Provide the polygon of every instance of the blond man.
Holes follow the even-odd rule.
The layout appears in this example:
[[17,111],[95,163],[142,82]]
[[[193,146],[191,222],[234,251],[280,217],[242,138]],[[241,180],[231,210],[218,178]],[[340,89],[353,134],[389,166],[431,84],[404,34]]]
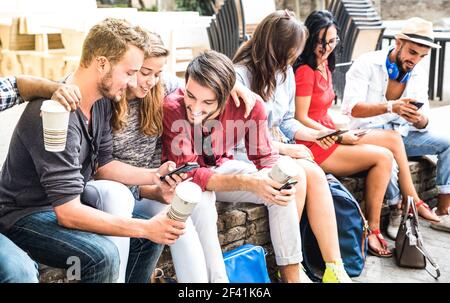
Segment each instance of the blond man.
[[117,280],[120,260],[118,250],[112,241],[104,236],[131,237],[127,275],[126,280],[130,282],[147,282],[162,250],[161,244],[171,244],[183,233],[184,224],[170,220],[163,213],[150,219],[114,216],[83,204],[86,200],[85,185],[93,177],[109,180],[111,196],[125,201],[133,198],[124,184],[153,184],[160,181],[158,175],[167,173],[167,165],[157,171],[135,167],[113,160],[110,124],[111,108],[110,100],[119,100],[129,86],[136,86],[136,74],[141,67],[148,42],[134,27],[122,20],[107,19],[92,27],[85,40],[79,67],[65,82],[79,86],[81,97],[81,106],[70,115],[66,147],[63,152],[55,153],[45,151],[42,136],[42,123],[38,113],[43,100],[29,103],[20,119],[12,137],[8,155],[0,177],[0,230],[37,261],[57,268],[68,268],[68,278],[88,282],[113,282]]

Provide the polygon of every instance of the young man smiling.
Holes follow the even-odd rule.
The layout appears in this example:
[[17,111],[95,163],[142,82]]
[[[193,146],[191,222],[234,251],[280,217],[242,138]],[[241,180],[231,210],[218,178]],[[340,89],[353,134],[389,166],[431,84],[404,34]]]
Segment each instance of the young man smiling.
[[[267,118],[262,100],[258,100],[248,117],[244,117],[244,109],[229,101],[230,91],[236,81],[236,77],[232,62],[225,55],[212,51],[208,51],[195,58],[189,65],[185,74],[186,86],[184,90],[180,89],[167,97],[164,103],[163,148],[163,158],[174,161],[179,166],[187,162],[196,162],[201,166],[189,174],[202,189],[216,192],[217,201],[228,202],[242,201],[265,205],[268,210],[271,240],[274,248],[277,264],[280,268],[282,279],[286,282],[309,282],[300,265],[302,259],[301,243],[298,225],[299,221],[296,203],[296,189],[304,185],[305,175],[297,176],[298,184],[290,189],[278,190],[283,185],[269,178],[268,173],[280,156],[272,147],[267,122]],[[245,143],[248,159],[254,163],[235,160],[231,155],[232,150],[242,139]],[[215,218],[210,218],[209,229],[211,241],[217,241],[217,228]]]
[[[434,36],[431,22],[416,17],[408,20],[400,33],[396,35],[395,47],[362,55],[353,64],[346,76],[346,87],[344,93],[342,108],[344,113],[351,117],[350,127],[354,129],[363,128],[378,128],[397,131],[402,137],[405,147],[407,156],[438,155],[436,182],[439,190],[439,202],[437,208],[431,212],[423,201],[416,201],[420,216],[432,221],[431,227],[437,229],[450,232],[450,137],[447,132],[438,132],[429,128],[428,118],[429,106],[426,72],[416,65],[430,52],[431,48],[440,48],[439,44],[434,44]],[[397,174],[393,174],[386,196],[390,203],[400,205],[401,198]],[[387,235],[395,239],[399,227],[401,213],[399,210],[392,211]]]

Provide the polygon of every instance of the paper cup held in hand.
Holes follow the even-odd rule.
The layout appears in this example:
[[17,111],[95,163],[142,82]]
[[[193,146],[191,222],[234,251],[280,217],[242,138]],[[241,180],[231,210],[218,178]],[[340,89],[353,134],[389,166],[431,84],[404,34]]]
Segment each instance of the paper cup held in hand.
[[280,156],[280,157],[275,165],[274,165],[269,173],[269,177],[273,180],[283,184],[283,183],[287,182],[290,178],[297,176],[298,172],[298,166],[297,164],[291,157],[287,156]]
[[191,214],[196,205],[200,202],[202,195],[202,191],[200,187],[196,184],[192,182],[186,181],[181,183],[176,187],[174,196],[172,200],[171,205],[167,214],[169,218],[173,219],[173,220],[185,222]]
[[44,146],[46,151],[55,152],[59,152],[64,150],[65,148],[67,136],[68,125],[70,113],[59,103],[53,100],[47,100],[42,103],[41,109],[43,125],[43,130]]

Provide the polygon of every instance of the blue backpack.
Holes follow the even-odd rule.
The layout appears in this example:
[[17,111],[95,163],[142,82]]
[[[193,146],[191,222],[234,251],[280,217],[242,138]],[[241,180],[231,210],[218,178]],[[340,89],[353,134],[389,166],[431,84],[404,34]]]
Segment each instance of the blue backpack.
[[265,257],[266,254],[264,248],[260,246],[255,246],[251,244],[245,244],[223,254],[226,269],[230,284],[231,283],[269,283],[271,282],[268,274]]
[[[356,277],[360,275],[364,267],[367,250],[368,225],[366,220],[357,201],[349,191],[332,175],[328,174],[327,177],[331,193],[333,198],[338,230],[339,242],[340,250],[346,272],[351,277]],[[302,239],[303,259],[303,265],[312,279],[317,280],[321,280],[325,269],[325,265],[315,237],[308,222],[306,211],[304,211],[302,217],[300,225],[300,230]]]

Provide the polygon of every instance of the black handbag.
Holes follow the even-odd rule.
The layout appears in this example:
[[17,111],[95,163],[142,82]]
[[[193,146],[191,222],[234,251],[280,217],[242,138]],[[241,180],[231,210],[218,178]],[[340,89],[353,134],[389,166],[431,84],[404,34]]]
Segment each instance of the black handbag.
[[[395,244],[395,253],[398,266],[404,267],[424,269],[433,277],[438,280],[440,274],[440,270],[438,265],[433,260],[427,251],[424,246],[422,237],[419,228],[418,212],[412,197],[408,197],[406,205],[403,210],[402,220],[399,228]],[[427,260],[430,264],[434,272],[433,274],[427,266]]]

